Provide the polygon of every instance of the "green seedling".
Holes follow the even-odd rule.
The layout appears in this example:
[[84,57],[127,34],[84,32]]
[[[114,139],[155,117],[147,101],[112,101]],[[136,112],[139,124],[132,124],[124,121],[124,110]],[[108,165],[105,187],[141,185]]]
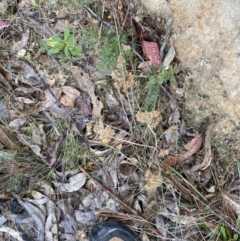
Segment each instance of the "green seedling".
[[234,233],[234,234],[230,236],[232,236],[231,238],[227,231],[225,227],[221,224],[220,229],[219,229],[221,237],[222,237],[223,241],[235,241],[239,240],[238,238],[238,234]]
[[[174,76],[169,70],[163,69],[159,72],[158,71],[153,69],[153,75],[152,73],[147,75],[148,79],[147,84],[146,82],[145,90],[147,94],[147,100],[142,110],[145,110],[150,111],[155,110],[158,97],[159,97],[159,87],[160,85],[169,81],[169,82],[173,82],[174,80]],[[155,66],[152,67],[155,68]]]
[[74,36],[70,31],[70,27],[66,27],[64,30],[64,34],[63,39],[57,35],[53,35],[50,39],[46,41],[46,45],[52,48],[47,52],[50,54],[59,54],[57,53],[63,52],[66,57],[69,58],[73,56],[76,57],[81,57],[82,53],[82,46],[78,45],[74,43]]

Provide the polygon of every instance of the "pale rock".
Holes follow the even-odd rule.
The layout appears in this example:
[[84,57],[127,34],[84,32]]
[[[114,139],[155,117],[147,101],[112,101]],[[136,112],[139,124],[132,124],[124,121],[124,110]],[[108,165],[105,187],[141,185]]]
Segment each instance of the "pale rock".
[[[180,66],[183,70],[187,70],[184,87],[185,93],[185,102],[186,110],[191,112],[191,118],[198,124],[209,118],[213,121],[214,125],[213,131],[214,137],[221,141],[225,146],[236,150],[240,145],[240,132],[238,131],[240,127],[240,103],[239,99],[240,89],[240,0],[210,0],[206,1],[192,0],[170,0],[174,20],[173,23],[170,44],[175,46],[176,52],[176,56],[180,61]],[[168,20],[169,16],[165,0],[146,0],[141,2],[149,14],[158,18],[164,17]]]

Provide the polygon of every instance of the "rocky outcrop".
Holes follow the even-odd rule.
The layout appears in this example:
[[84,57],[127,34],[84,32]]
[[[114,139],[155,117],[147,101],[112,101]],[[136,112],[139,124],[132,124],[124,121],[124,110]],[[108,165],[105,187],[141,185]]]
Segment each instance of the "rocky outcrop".
[[[190,110],[195,121],[199,123],[209,116],[214,122],[214,126],[213,130],[216,138],[236,150],[240,145],[240,58],[240,1],[236,0],[230,0],[226,1],[220,0],[210,0],[206,1],[192,0],[171,0],[170,2],[174,18],[172,30],[171,43],[175,46],[177,54],[181,67],[188,70],[188,74],[185,77],[185,105],[187,110]],[[150,14],[167,16],[166,3],[162,0],[146,0],[141,2],[147,9]]]

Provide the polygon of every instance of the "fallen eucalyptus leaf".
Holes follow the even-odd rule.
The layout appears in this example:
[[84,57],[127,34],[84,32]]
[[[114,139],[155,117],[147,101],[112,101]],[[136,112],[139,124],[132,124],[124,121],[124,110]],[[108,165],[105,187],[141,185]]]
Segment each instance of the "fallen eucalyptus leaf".
[[198,151],[199,151],[200,148],[202,144],[203,138],[201,134],[195,137],[189,142],[185,145],[185,149],[186,148],[189,150],[183,154],[179,154],[173,155],[169,157],[164,161],[164,165],[165,167],[169,166],[173,166],[180,163],[181,162],[185,160],[190,157]]
[[164,59],[163,64],[163,68],[168,69],[169,69],[169,66],[175,57],[176,53],[174,48],[172,45],[170,49],[169,49],[167,54]]
[[69,178],[69,182],[67,183],[57,182],[53,182],[55,187],[59,189],[60,191],[65,192],[73,192],[78,190],[85,184],[86,180],[86,175],[83,173],[79,173]]

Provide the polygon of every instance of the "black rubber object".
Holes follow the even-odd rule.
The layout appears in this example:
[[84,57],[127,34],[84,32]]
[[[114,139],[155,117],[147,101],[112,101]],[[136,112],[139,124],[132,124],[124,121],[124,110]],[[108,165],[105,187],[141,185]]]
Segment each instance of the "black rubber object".
[[89,241],[108,241],[113,238],[119,238],[123,240],[124,241],[140,241],[140,240],[135,234],[132,230],[127,227],[120,222],[116,221],[104,221],[93,226],[93,227],[90,232],[89,237]]

